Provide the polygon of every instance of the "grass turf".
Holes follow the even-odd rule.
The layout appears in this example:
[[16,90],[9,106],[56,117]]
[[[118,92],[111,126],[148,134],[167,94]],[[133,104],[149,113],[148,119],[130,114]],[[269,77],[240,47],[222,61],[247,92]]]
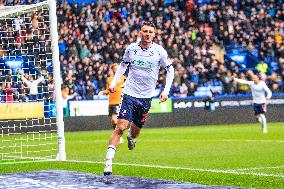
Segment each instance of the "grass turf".
[[[273,188],[277,189],[284,188],[284,123],[268,123],[269,134],[262,134],[258,124],[252,124],[213,126],[185,127],[161,128],[157,129],[149,128],[144,128],[137,141],[137,147],[132,151],[128,151],[126,142],[121,145],[115,156],[115,163],[136,164],[136,166],[124,165],[114,165],[113,170],[114,174],[184,181],[203,184],[255,188]],[[65,134],[66,140],[66,151],[68,160],[75,160],[79,162],[41,162],[9,164],[1,164],[0,173],[8,173],[39,170],[56,169],[72,170],[93,173],[101,174],[103,169],[103,164],[95,162],[100,162],[104,161],[107,144],[111,131],[70,132]],[[151,167],[139,166],[140,165],[151,165]],[[156,167],[158,166],[168,166],[166,167]],[[252,168],[262,168],[260,169],[250,169]]]

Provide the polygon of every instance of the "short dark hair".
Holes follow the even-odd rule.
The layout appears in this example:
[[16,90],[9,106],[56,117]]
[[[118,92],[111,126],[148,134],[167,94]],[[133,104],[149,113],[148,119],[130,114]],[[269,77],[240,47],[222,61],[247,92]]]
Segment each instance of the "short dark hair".
[[110,67],[112,70],[115,66],[119,66],[119,64],[118,63],[113,63],[115,64],[111,64]]
[[156,27],[154,23],[150,21],[144,21],[141,27],[142,28],[144,26],[149,26],[154,28],[155,30],[156,28]]

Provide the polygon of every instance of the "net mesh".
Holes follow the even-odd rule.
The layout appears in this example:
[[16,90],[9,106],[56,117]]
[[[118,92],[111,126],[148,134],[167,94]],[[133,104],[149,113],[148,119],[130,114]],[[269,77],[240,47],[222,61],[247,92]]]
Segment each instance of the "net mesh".
[[47,3],[34,4],[36,5],[9,7],[0,7],[0,101],[0,135],[1,140],[0,147],[0,163],[5,162],[28,160],[49,159],[55,159],[58,147],[57,142],[57,131],[55,115],[55,103],[52,60],[51,41],[49,22],[49,11]]

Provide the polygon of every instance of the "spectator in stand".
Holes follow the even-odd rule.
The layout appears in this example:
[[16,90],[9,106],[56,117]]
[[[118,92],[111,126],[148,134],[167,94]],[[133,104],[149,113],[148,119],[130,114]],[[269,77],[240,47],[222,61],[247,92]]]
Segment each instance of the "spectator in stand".
[[[19,71],[19,74],[21,74],[21,78],[24,83],[29,89],[29,100],[31,101],[35,101],[42,100],[44,99],[40,99],[38,95],[39,94],[38,91],[38,85],[42,82],[44,81],[44,76],[40,76],[35,80],[34,81],[34,76],[32,75],[24,75],[24,73],[23,71]],[[44,72],[41,74],[45,75],[46,73]]]
[[281,88],[280,86],[282,85],[281,78],[278,77],[277,73],[273,72],[267,79],[266,82],[267,86],[271,89],[272,92],[280,92]]
[[83,80],[80,80],[78,85],[75,86],[75,90],[78,95],[83,99],[80,100],[86,100],[86,88],[84,83]]
[[[5,76],[4,78],[3,73],[0,69],[0,85],[2,88],[2,84],[5,84]],[[0,49],[0,51],[1,51],[1,50]]]
[[225,65],[222,65],[219,71],[218,76],[222,83],[223,87],[224,94],[232,94],[234,92],[232,82],[231,76],[232,76],[231,72],[227,70],[224,66]]
[[[234,63],[225,64],[222,52],[228,49],[239,47],[253,54],[267,65],[267,68],[256,68],[266,73],[269,81],[269,70],[273,71],[281,81],[273,91],[283,92],[284,88],[282,84],[284,77],[284,30],[283,1],[240,1],[230,0],[222,1],[212,0],[202,1],[182,0],[178,1],[172,0],[167,1],[155,0],[140,1],[99,1],[84,5],[75,4],[71,5],[64,1],[58,4],[58,18],[60,51],[61,55],[60,59],[62,70],[62,78],[65,85],[69,87],[70,91],[74,91],[76,86],[80,85],[81,79],[86,89],[90,79],[96,91],[105,89],[106,79],[109,75],[110,64],[117,61],[122,55],[121,49],[126,48],[126,44],[139,40],[135,38],[142,21],[147,20],[153,21],[158,27],[155,42],[164,46],[174,60],[179,60],[180,64],[175,65],[177,70],[174,77],[180,87],[184,82],[188,88],[190,95],[194,94],[193,90],[200,86],[207,86],[208,82],[222,83],[225,93],[230,94],[237,92],[232,84],[229,71],[236,76],[240,75],[240,68]],[[1,49],[10,49],[4,44],[12,44],[13,36],[19,40],[27,40],[32,44],[36,44],[29,30],[40,27],[39,16],[33,16],[33,28],[25,27],[21,29],[26,32],[21,35],[30,39],[17,37],[16,30],[0,24],[1,30],[12,32],[2,33],[0,35],[12,37],[12,38],[3,38]],[[157,84],[157,88],[163,88],[164,84],[162,79],[163,71],[162,69]],[[4,4],[12,5],[19,2],[15,1],[4,1]],[[189,82],[185,82],[184,74],[188,75]],[[271,62],[277,65],[275,69],[271,67]],[[87,98],[78,94],[77,99]],[[32,48],[25,44],[22,48]],[[41,41],[45,40],[42,34]],[[0,55],[4,53],[0,49]],[[34,2],[29,0],[28,4]],[[20,19],[15,22],[20,23]],[[93,70],[89,69],[90,65]]]
[[262,72],[267,73],[268,71],[268,66],[264,61],[260,61],[258,65],[257,63],[256,69],[258,72]]
[[174,82],[170,91],[170,96],[177,97],[179,97],[181,94],[179,85],[177,81],[174,81]]
[[10,82],[7,82],[5,90],[5,102],[12,103],[14,101],[13,97],[14,93],[14,89],[13,91],[12,86]]
[[4,84],[0,84],[0,101],[1,103],[5,102],[5,89],[1,86],[4,86]]
[[62,104],[63,108],[63,112],[65,116],[69,116],[69,110],[67,109],[68,101],[74,98],[77,94],[75,93],[71,94],[71,95],[69,94],[70,92],[68,87],[67,86],[63,86],[61,92],[62,92],[63,106]]
[[29,100],[26,90],[24,85],[21,85],[18,89],[18,93],[19,91],[18,95],[20,96],[18,96],[19,102],[28,102]]
[[94,99],[94,95],[97,94],[96,89],[94,88],[92,83],[91,80],[87,80],[86,93],[86,99],[89,100],[93,100]]
[[12,70],[10,70],[8,71],[8,75],[6,75],[5,79],[5,83],[10,83],[10,84],[14,82],[14,78]]
[[188,89],[188,96],[194,96],[194,92],[196,91],[196,87],[195,83],[191,82],[190,83]]
[[188,96],[188,88],[186,84],[185,83],[181,83],[183,84],[180,86],[180,97],[184,97],[183,98]]

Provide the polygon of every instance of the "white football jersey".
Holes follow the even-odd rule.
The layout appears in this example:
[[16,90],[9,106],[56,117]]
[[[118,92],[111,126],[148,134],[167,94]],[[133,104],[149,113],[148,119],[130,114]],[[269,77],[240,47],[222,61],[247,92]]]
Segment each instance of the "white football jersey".
[[129,72],[128,75],[123,92],[124,93],[137,98],[150,98],[154,96],[155,89],[159,74],[160,67],[166,68],[171,65],[171,61],[168,59],[168,55],[165,49],[161,46],[153,42],[151,46],[147,49],[143,49],[139,44],[139,42],[136,42],[129,45],[125,51],[123,58],[122,64],[127,64],[129,68]]
[[266,103],[265,92],[267,93],[267,97],[271,98],[272,94],[270,90],[267,86],[265,82],[263,81],[261,81],[257,84],[252,81],[248,81],[240,79],[235,79],[237,82],[249,85],[250,86],[253,98],[253,103],[262,104],[262,103]]

